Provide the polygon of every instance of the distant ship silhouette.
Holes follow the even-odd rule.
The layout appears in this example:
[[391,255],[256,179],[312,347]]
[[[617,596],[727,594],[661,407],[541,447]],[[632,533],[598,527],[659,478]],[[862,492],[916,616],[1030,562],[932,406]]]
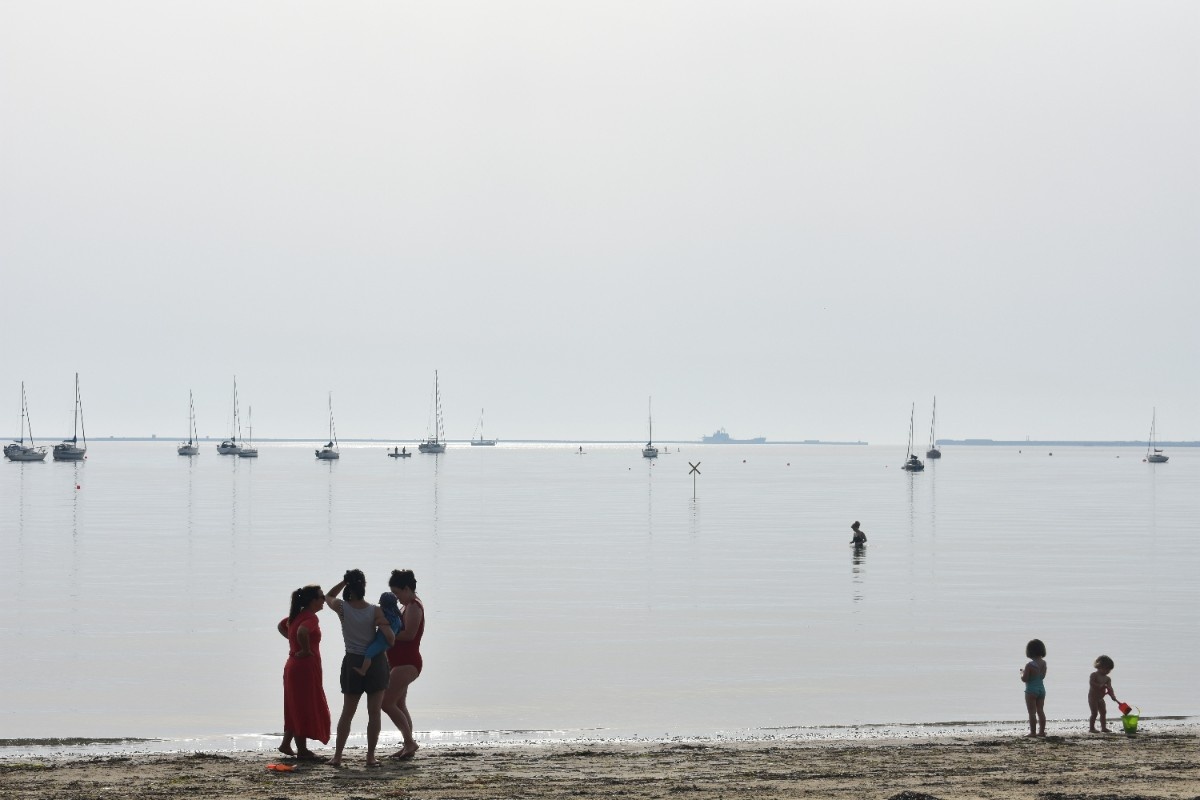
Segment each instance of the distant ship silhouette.
[[748,439],[737,439],[731,438],[724,428],[720,428],[710,436],[702,436],[702,443],[723,444],[762,444],[766,442],[765,437],[759,437]]

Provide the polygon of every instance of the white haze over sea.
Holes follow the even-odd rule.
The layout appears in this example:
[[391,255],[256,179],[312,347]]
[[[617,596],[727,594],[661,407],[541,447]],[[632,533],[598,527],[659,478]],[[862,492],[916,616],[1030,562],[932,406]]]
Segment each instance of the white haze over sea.
[[[350,566],[366,570],[370,595],[381,592],[390,568],[412,567],[428,610],[424,672],[409,693],[415,723],[424,740],[789,735],[881,735],[900,730],[1016,731],[1025,714],[1019,672],[1027,639],[1041,637],[1048,646],[1047,708],[1053,731],[1083,731],[1088,673],[1097,655],[1112,656],[1117,696],[1141,708],[1147,731],[1197,715],[1194,668],[1200,657],[1197,584],[1200,450],[1173,451],[1169,464],[1149,465],[1128,448],[950,447],[919,476],[901,472],[902,448],[876,446],[681,446],[648,463],[635,445],[543,446],[452,447],[445,455],[389,460],[382,444],[343,446],[340,462],[317,462],[309,445],[263,444],[257,462],[218,456],[210,443],[193,459],[176,456],[170,443],[98,442],[85,463],[0,464],[0,581],[15,598],[0,622],[0,739],[63,737],[149,737],[240,746],[266,743],[282,724],[280,677],[287,646],[274,630],[293,588],[314,581],[328,587]],[[323,613],[325,689],[336,710],[340,636],[335,616]],[[855,518],[870,536],[865,554],[847,546]]]
[[70,432],[74,372],[81,372],[89,435],[182,437],[189,389],[195,390],[201,434],[227,435],[234,374],[261,437],[324,437],[330,389],[342,436],[416,439],[427,432],[434,369],[440,370],[448,436],[470,438],[484,407],[489,433],[504,439],[633,440],[644,435],[651,394],[658,438],[690,441],[723,425],[739,437],[904,442],[912,402],[923,431],[936,393],[943,437],[1140,440],[1156,407],[1161,438],[1200,440],[1196,262],[1200,249],[1200,6],[1189,2],[804,2],[494,3],[70,2],[0,4],[0,261],[4,301],[0,433],[18,432],[20,380],[26,382],[36,434],[50,440]]

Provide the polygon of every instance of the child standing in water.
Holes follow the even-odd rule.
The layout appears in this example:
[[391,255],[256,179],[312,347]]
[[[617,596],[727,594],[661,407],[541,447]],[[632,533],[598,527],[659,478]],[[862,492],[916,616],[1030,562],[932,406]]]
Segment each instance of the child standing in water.
[[1044,704],[1046,692],[1044,683],[1047,667],[1045,660],[1046,648],[1042,640],[1034,639],[1027,644],[1026,655],[1030,660],[1022,670],[1021,679],[1025,684],[1025,699],[1029,718],[1030,730],[1029,737],[1045,737],[1046,716],[1044,710]]
[[[400,632],[404,627],[396,596],[390,591],[382,593],[379,599],[379,605],[394,634]],[[361,666],[352,669],[360,675],[365,676],[371,665],[374,658],[387,650],[389,646],[382,633],[376,633],[374,641],[369,645],[364,654],[364,659]]]
[[[1106,655],[1101,655],[1094,662],[1095,671],[1090,675],[1088,699],[1090,709],[1089,726],[1089,733],[1110,732],[1106,722],[1106,711],[1105,694],[1111,696],[1115,702],[1119,703],[1113,691],[1109,674],[1115,666],[1112,659]],[[1099,731],[1094,726],[1099,715],[1100,725]]]

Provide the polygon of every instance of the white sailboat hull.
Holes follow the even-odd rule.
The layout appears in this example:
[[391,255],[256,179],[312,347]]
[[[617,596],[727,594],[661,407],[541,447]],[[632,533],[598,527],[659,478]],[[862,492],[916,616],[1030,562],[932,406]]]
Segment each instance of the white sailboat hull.
[[200,451],[198,446],[193,444],[182,444],[178,446],[177,451],[178,455],[185,456],[193,456],[198,455]]
[[496,440],[490,440],[482,439],[476,440],[472,439],[470,443],[472,447],[473,446],[496,446]]
[[445,444],[437,441],[427,441],[419,444],[418,447],[419,452],[429,454],[441,454],[445,452],[446,448]]
[[241,450],[241,446],[229,441],[225,441],[218,445],[217,448],[218,453],[222,455],[237,455]]
[[642,449],[642,455],[644,458],[653,459],[658,457],[659,451],[657,447],[648,446]]
[[40,462],[45,460],[46,454],[45,448],[24,446],[19,444],[14,443],[5,447],[4,452],[5,457],[14,462]]
[[1169,459],[1169,457],[1161,454],[1151,454],[1147,456],[1146,461],[1149,463],[1166,463]]
[[322,460],[335,460],[340,458],[340,454],[338,451],[331,448],[324,448],[315,451],[316,458]]
[[242,448],[237,455],[241,458],[258,458],[258,450],[254,448]]

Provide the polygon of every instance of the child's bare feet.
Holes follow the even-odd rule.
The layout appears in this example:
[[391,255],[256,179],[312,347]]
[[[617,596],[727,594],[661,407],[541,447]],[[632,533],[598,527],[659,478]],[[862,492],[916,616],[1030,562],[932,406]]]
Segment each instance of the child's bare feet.
[[1030,733],[1025,735],[1026,738],[1034,738],[1038,735],[1037,734],[1032,732]]
[[1104,726],[1102,726],[1100,730],[1105,733],[1110,733],[1111,731],[1108,727]]

